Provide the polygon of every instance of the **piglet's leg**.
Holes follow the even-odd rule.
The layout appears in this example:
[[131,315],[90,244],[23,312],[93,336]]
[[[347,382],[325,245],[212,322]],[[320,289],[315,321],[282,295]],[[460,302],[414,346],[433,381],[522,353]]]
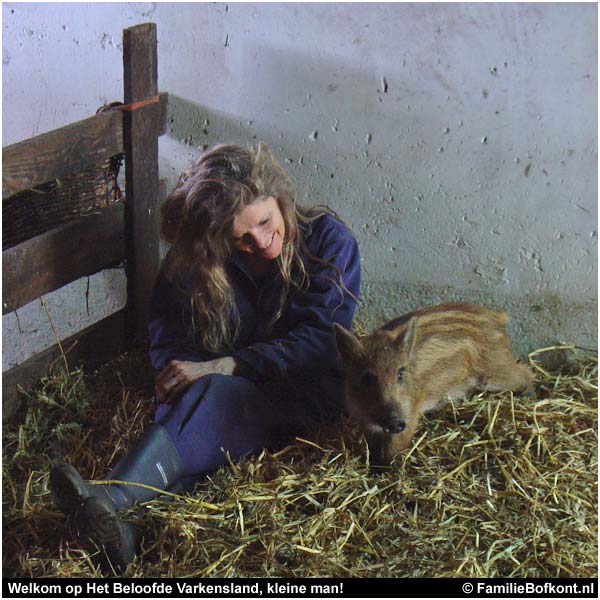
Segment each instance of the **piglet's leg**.
[[485,388],[488,391],[495,391],[493,392],[514,390],[522,391],[527,394],[531,394],[535,391],[534,382],[534,377],[527,366],[516,363],[509,365],[498,367],[488,376]]

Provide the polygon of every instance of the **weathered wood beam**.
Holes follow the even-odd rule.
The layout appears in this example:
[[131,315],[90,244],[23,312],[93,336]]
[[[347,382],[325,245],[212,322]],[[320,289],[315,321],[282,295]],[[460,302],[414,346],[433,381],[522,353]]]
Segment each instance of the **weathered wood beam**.
[[81,277],[95,273],[108,266],[122,260],[125,255],[124,226],[124,204],[115,204],[100,211],[75,220],[6,250],[2,254],[2,292],[3,314],[14,310],[46,293],[53,291]]
[[150,102],[158,95],[157,68],[157,32],[155,23],[146,23],[124,30],[123,37],[124,81],[124,102],[132,109],[124,111],[124,136],[126,180],[126,206],[125,219],[126,241],[126,266],[128,289],[128,316],[126,323],[129,329],[128,338],[132,340],[145,335],[150,297],[159,266],[159,209],[158,135],[164,128],[164,113],[159,102]]
[[61,177],[91,168],[107,158],[123,152],[123,117],[121,111],[109,111],[64,127],[6,147],[2,151],[2,199],[6,198],[20,192]]

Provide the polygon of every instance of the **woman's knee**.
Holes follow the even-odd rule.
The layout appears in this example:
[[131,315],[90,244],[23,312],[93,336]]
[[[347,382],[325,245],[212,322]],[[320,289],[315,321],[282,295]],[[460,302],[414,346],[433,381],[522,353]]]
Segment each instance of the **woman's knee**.
[[180,400],[161,415],[160,423],[167,429],[185,465],[186,474],[200,473],[214,469],[225,461],[223,451],[227,451],[234,460],[249,453],[278,445],[291,435],[292,429],[287,423],[289,415],[280,403],[263,392],[249,380],[230,376],[212,376],[204,381],[197,381]]
[[233,422],[243,420],[254,413],[265,410],[269,400],[256,386],[253,382],[240,377],[217,374],[211,374],[201,378],[192,384],[188,390],[175,402],[171,405],[160,404],[155,413],[155,420],[163,425],[174,434],[178,435],[184,427],[197,427],[196,422],[202,422],[212,427],[221,426],[230,418]]

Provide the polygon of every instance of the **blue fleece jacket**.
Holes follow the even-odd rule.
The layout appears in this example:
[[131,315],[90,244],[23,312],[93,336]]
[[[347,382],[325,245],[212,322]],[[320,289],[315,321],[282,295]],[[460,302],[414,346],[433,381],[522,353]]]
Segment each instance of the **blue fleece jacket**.
[[[239,314],[239,336],[234,349],[230,354],[241,364],[245,377],[258,382],[282,382],[289,378],[311,378],[320,373],[338,373],[337,355],[333,327],[334,321],[350,329],[357,301],[339,285],[339,276],[334,268],[304,263],[310,275],[310,285],[307,289],[295,292],[289,301],[281,317],[269,331],[267,326],[278,305],[282,284],[275,264],[267,276],[259,279],[252,275],[240,254],[235,254],[229,266],[229,274]],[[154,290],[149,328],[150,338],[150,356],[155,369],[160,370],[172,360],[206,361],[219,357],[203,348],[193,330],[189,295],[168,281],[161,272]],[[325,215],[307,224],[301,224],[300,229],[309,252],[319,258],[327,261],[339,269],[345,287],[358,299],[360,288],[360,261],[357,243],[345,225],[329,215]]]

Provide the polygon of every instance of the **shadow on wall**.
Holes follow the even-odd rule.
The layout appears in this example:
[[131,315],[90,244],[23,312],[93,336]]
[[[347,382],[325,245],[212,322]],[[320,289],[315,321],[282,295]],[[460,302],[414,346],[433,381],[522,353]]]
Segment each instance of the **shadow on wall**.
[[[261,140],[267,142],[284,161],[291,175],[314,202],[330,202],[338,209],[341,195],[345,204],[357,203],[379,193],[383,195],[391,183],[404,186],[427,187],[432,183],[414,181],[425,155],[435,159],[436,170],[450,159],[438,154],[439,137],[444,128],[438,105],[446,102],[448,83],[419,72],[417,85],[412,87],[407,84],[401,60],[390,69],[372,67],[379,61],[366,55],[360,62],[364,69],[351,65],[348,58],[313,52],[301,53],[277,50],[267,46],[231,46],[231,68],[239,77],[228,73],[220,84],[212,105],[201,106],[175,95],[170,95],[168,133],[189,147],[192,152],[223,141],[247,144]],[[462,104],[457,90],[456,102]],[[414,155],[406,163],[407,153]]]

